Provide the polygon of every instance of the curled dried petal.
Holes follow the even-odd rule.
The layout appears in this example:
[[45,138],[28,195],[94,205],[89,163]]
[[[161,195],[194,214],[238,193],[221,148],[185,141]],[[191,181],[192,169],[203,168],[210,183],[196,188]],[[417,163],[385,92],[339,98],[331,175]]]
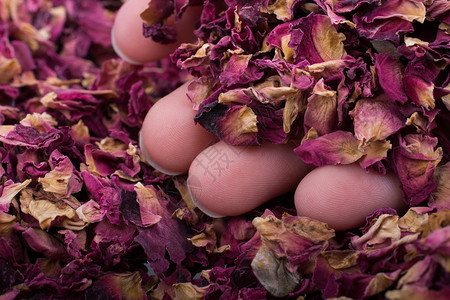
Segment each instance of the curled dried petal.
[[360,148],[358,141],[351,132],[340,131],[336,131],[311,140],[304,141],[301,145],[294,149],[294,150],[304,162],[316,166],[343,164],[349,164],[354,162],[361,158],[364,154],[364,150]]
[[374,99],[366,98],[367,99],[362,99],[357,102],[355,108],[351,113],[354,118],[355,135],[362,143],[374,141],[382,141],[397,132],[405,126],[405,122],[404,117],[400,114],[396,103],[389,99],[383,98],[378,98]]

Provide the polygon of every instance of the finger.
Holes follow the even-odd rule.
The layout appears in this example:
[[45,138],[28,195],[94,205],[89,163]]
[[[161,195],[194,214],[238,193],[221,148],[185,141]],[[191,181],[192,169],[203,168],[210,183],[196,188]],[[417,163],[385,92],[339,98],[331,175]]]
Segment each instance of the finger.
[[168,20],[169,25],[173,25],[177,32],[177,41],[169,44],[162,44],[154,42],[151,38],[145,38],[142,33],[142,27],[143,21],[139,16],[148,6],[149,0],[128,0],[122,6],[116,14],[111,36],[114,49],[119,56],[126,61],[133,64],[140,64],[161,59],[168,56],[171,53],[183,42],[191,42],[195,40],[193,32],[195,28],[195,22],[199,19],[201,11],[201,6],[195,7],[188,7],[180,21],[175,24],[173,15]]
[[221,141],[202,151],[192,163],[189,170],[188,183],[191,195],[199,208],[212,217],[225,216],[234,216],[248,212],[275,197],[294,189],[309,169],[293,151],[293,145],[283,145],[265,144],[261,147],[253,146],[231,146]]
[[402,192],[399,181],[394,174],[389,173],[385,176],[374,172],[367,173],[357,164],[350,165],[330,166],[319,167],[310,172],[299,184],[295,194],[295,203],[298,215],[310,217],[327,223],[336,230],[348,230],[363,225],[366,217],[378,208],[389,207],[393,208],[400,212],[404,210],[406,206],[402,200]]
[[204,129],[201,125],[195,123],[193,119],[195,115],[192,104],[186,95],[188,82],[154,104],[148,113],[143,123],[140,140],[141,148],[145,157],[150,164],[157,169],[169,175],[174,175],[186,172],[194,158],[204,149],[217,141],[217,137]]

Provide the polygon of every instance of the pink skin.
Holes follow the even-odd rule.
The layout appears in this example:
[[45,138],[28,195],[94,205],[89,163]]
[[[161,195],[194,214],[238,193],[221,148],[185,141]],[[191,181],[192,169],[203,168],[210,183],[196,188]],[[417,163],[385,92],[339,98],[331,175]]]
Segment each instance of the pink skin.
[[[295,203],[298,214],[320,220],[337,230],[348,230],[364,224],[365,217],[378,208],[391,207],[401,212],[405,210],[398,179],[392,174],[385,176],[373,173],[367,173],[356,164],[344,166],[329,166],[317,168],[311,171],[292,151],[294,145],[275,145],[265,144],[261,147],[235,147],[226,145],[193,121],[195,112],[185,94],[186,84],[165,97],[151,108],[144,122],[141,133],[141,148],[148,161],[153,167],[171,175],[189,172],[188,177],[190,191],[198,207],[206,213],[214,217],[239,215],[249,211],[277,196],[296,188]],[[131,35],[131,25],[139,22],[139,13],[147,6],[147,0],[129,0],[120,10],[114,26],[115,49],[134,62],[148,62],[169,55],[175,47],[162,46],[141,37],[140,27],[134,25],[136,32]],[[186,15],[183,21],[183,36],[191,37],[195,22],[198,18],[195,14]],[[222,170],[218,171],[213,164],[218,161],[211,161],[211,155],[220,155]],[[209,160],[209,167],[203,167]]]
[[191,193],[197,201],[197,206],[203,210],[217,215],[228,216],[233,216],[242,214],[285,192],[292,190],[297,186],[299,181],[308,173],[309,167],[301,161],[297,155],[292,151],[293,145],[281,145],[265,144],[261,147],[253,146],[231,146],[221,141],[205,149],[196,156],[190,167],[188,180]]
[[402,193],[398,179],[391,172],[384,176],[371,172],[367,173],[357,164],[351,164],[351,165],[327,166],[316,168],[303,178],[297,188],[295,195],[295,205],[298,212],[309,217],[328,223],[336,230],[345,230],[359,226],[364,223],[366,216],[370,214],[377,209],[383,207],[391,207],[400,212],[405,210],[406,206],[402,199]]
[[[186,12],[186,17],[179,22],[175,23],[175,27],[177,31],[177,42],[169,44],[163,45],[156,43],[149,38],[145,38],[142,34],[143,21],[140,17],[139,14],[147,8],[149,0],[128,0],[123,4],[116,17],[111,36],[116,53],[122,58],[128,62],[134,64],[139,64],[151,61],[155,61],[165,57],[176,49],[182,42],[191,42],[196,40],[193,30],[195,22],[199,18],[201,11],[201,7],[189,8]],[[168,22],[170,25],[174,25],[174,19],[172,15]],[[155,51],[148,51],[152,49]]]
[[147,160],[151,162],[153,166],[167,174],[173,175],[185,173],[196,156],[204,149],[218,140],[214,135],[206,131],[202,126],[196,125],[193,119],[195,115],[191,102],[186,98],[187,84],[185,84],[169,95],[161,99],[154,105],[147,115],[144,121],[141,133],[143,138],[141,145],[146,151]]

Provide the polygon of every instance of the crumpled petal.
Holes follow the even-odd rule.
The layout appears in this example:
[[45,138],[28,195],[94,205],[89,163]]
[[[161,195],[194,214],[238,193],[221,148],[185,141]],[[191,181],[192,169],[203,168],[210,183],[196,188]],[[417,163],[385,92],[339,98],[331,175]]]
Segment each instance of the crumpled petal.
[[108,274],[101,277],[86,291],[86,298],[97,298],[101,297],[113,299],[125,298],[130,299],[143,300],[147,299],[146,294],[142,287],[142,279],[139,273],[135,272],[131,273],[124,273]]
[[90,223],[96,223],[101,221],[105,215],[107,211],[102,210],[100,206],[96,201],[90,200],[77,208],[76,211],[77,216],[83,221],[89,224]]
[[304,141],[301,145],[294,149],[294,150],[305,163],[317,166],[344,164],[349,164],[354,162],[361,158],[364,154],[364,150],[360,148],[358,141],[351,132],[339,131],[330,133],[311,140]]
[[323,135],[332,132],[337,124],[337,93],[329,88],[325,85],[323,79],[318,81],[313,90],[310,97],[308,98],[308,102],[304,117],[304,121],[305,131],[306,131],[313,127],[319,135]]
[[206,225],[205,231],[201,233],[188,239],[194,246],[199,247],[205,247],[206,251],[209,253],[221,253],[225,251],[230,250],[230,245],[224,245],[217,247],[218,245],[218,240],[217,235],[214,229],[214,227],[211,223],[211,225]]
[[78,175],[76,171],[74,173],[74,167],[72,163],[68,157],[63,155],[56,150],[51,153],[50,159],[49,159],[52,170],[43,177],[42,178],[38,178],[38,182],[42,184],[44,191],[52,193],[56,196],[61,198],[70,196],[70,194],[79,192],[82,188],[82,184],[80,176]]
[[400,180],[404,193],[404,201],[411,206],[415,206],[427,199],[431,192],[435,190],[436,186],[433,178],[434,170],[441,160],[443,153],[442,147],[436,148],[437,144],[437,138],[416,134],[410,134],[402,138],[400,136],[400,145],[393,149],[393,157],[395,161],[395,165],[394,170]]
[[376,58],[376,66],[379,82],[384,91],[388,97],[401,103],[405,103],[408,99],[405,93],[403,82],[403,73],[402,67],[398,59],[393,58],[386,54],[382,53],[375,56]]
[[400,218],[398,223],[400,228],[403,232],[418,233],[428,222],[429,218],[428,211],[429,213],[432,209],[428,207],[412,207]]
[[421,252],[432,256],[435,261],[439,263],[446,272],[450,272],[450,258],[448,254],[450,250],[450,227],[447,226],[442,228],[436,229],[424,238],[420,242],[419,248]]
[[[400,35],[404,33],[414,31],[411,22],[415,21],[423,23],[425,19],[426,8],[422,1],[418,0],[394,0],[392,1],[384,1],[380,3],[373,0],[373,6],[368,10],[360,10],[355,14],[354,19],[358,32],[364,37],[377,40],[390,40],[398,43],[400,39]],[[362,0],[359,4],[364,2]]]
[[396,290],[387,291],[385,295],[390,300],[413,299],[429,299],[444,300],[448,298],[448,294],[450,290],[446,287],[438,291],[432,290],[425,287],[418,286],[412,285],[405,285],[402,289]]
[[212,46],[210,43],[199,42],[196,44],[183,44],[173,53],[171,55],[172,60],[176,60],[176,66],[182,69],[200,67],[209,63],[210,58],[209,57],[211,52]]
[[428,217],[425,222],[419,230],[423,239],[436,230],[439,229],[446,227],[448,225],[448,221],[450,214],[450,210],[444,209],[440,210],[436,212],[432,212],[432,208],[426,208],[424,213],[429,213]]
[[295,55],[294,64],[306,59],[311,64],[332,60],[336,60],[344,58],[346,54],[343,43],[345,39],[345,35],[341,33],[338,33],[331,21],[327,16],[313,13],[308,16],[300,19],[292,24],[290,43],[287,45],[295,51]]
[[[259,234],[254,237],[250,242],[251,251],[257,251],[253,254],[248,254],[253,256],[251,266],[253,272],[261,284],[272,294],[279,297],[285,296],[300,284],[302,270],[298,267],[303,263],[309,261],[313,261],[318,254],[328,246],[328,240],[334,236],[334,230],[330,228],[324,223],[313,220],[306,217],[292,216],[286,213],[279,219],[272,215],[270,211],[266,211],[262,217],[255,218],[252,223],[256,228]],[[257,243],[252,245],[251,241],[256,241],[261,239],[262,244]]]
[[435,171],[435,181],[437,186],[435,191],[433,192],[430,201],[427,203],[432,207],[436,207],[441,208],[450,209],[450,164],[449,162],[443,165],[438,166]]
[[362,167],[367,170],[369,167],[376,164],[382,160],[387,158],[388,152],[388,151],[392,149],[392,144],[387,140],[383,140],[385,141],[375,141],[368,144],[364,147],[364,155],[360,160],[359,162],[361,166]]
[[264,5],[262,8],[262,12],[274,13],[278,20],[287,21],[291,20],[294,14],[294,9],[296,5],[299,2],[303,2],[300,0],[276,0],[269,4],[265,7]]
[[253,224],[261,235],[261,239],[264,245],[273,252],[276,257],[281,258],[285,257],[289,262],[288,270],[293,271],[298,264],[310,259],[319,253],[328,244],[328,240],[335,235],[334,230],[329,228],[326,223],[319,222],[306,217],[296,216],[291,216],[285,213],[281,220],[269,214],[265,219],[258,217],[253,220]]
[[219,137],[227,143],[231,145],[251,145],[260,144],[257,140],[258,126],[257,116],[250,107],[243,105],[233,105],[226,113],[224,117],[218,120]]
[[[39,226],[43,229],[47,229],[51,226],[53,221],[57,220],[64,221],[61,219],[72,219],[77,216],[75,208],[62,201],[54,201],[46,199],[45,195],[40,195],[34,196],[32,190],[28,188],[21,192],[20,199],[21,206],[24,213],[29,214],[35,218],[39,222]],[[86,225],[83,221],[82,224]],[[73,198],[73,200],[77,200]]]
[[[167,18],[174,12],[173,9],[174,9],[172,1],[157,0],[153,2],[153,0],[148,3],[148,7],[140,14],[141,19],[145,21],[146,25],[151,32],[146,35],[152,37],[156,42],[165,43],[171,43],[176,41],[176,31],[171,27],[166,24],[162,24],[166,18]],[[170,36],[163,34],[166,32],[163,30],[167,30],[170,29]]]
[[364,299],[384,291],[394,284],[398,278],[401,270],[397,270],[393,272],[380,272],[374,275],[370,274],[347,273],[343,273],[340,277],[336,279],[337,289],[334,294],[327,292],[324,296],[328,298],[339,295],[344,295],[352,298],[353,299]]
[[230,86],[237,83],[243,84],[254,81],[259,79],[263,76],[263,72],[262,72],[253,64],[251,62],[252,55],[240,54],[233,54],[230,58],[226,64],[224,71],[220,74],[219,78],[221,83],[226,86]]
[[199,78],[192,81],[188,86],[188,90],[186,95],[192,103],[194,111],[198,109],[203,100],[208,98],[213,92],[213,91],[217,89],[217,84],[218,84],[217,80],[210,78],[212,77],[204,76]]
[[59,110],[65,115],[68,120],[75,122],[82,118],[86,113],[90,113],[95,112],[95,106],[100,100],[88,93],[83,93],[79,91],[75,90],[55,90],[57,91],[52,91],[45,95],[40,99],[41,103],[46,107],[47,107]]
[[351,239],[352,246],[356,249],[360,250],[375,249],[384,247],[391,243],[399,240],[401,236],[401,231],[398,224],[399,217],[396,215],[387,214],[383,214],[378,216],[367,232],[363,236],[359,237],[356,236]]
[[157,223],[161,220],[163,213],[163,208],[160,203],[156,192],[154,189],[145,187],[140,183],[135,184],[135,190],[137,194],[137,201],[139,205],[142,226],[145,227],[153,225]]
[[193,283],[188,282],[184,283],[178,283],[173,285],[176,299],[193,299],[198,300],[202,299],[207,292],[209,288],[209,285],[200,287],[192,284]]
[[424,22],[425,16],[426,8],[422,1],[418,0],[395,0],[391,1],[383,2],[380,5],[366,14],[366,21],[370,22],[376,19],[384,19],[395,18],[397,17],[411,22],[413,21]]
[[427,3],[427,16],[431,17],[433,21],[434,20],[440,20],[447,23],[448,25],[450,22],[450,17],[448,13],[449,10],[450,12],[450,4],[448,1],[444,0],[435,0],[431,2],[433,3]]
[[[180,222],[172,217],[165,204],[168,201],[156,194],[153,188],[145,187],[138,183],[135,187],[135,191],[122,191],[121,196],[120,211],[123,215],[125,219],[137,225],[138,235],[133,239],[142,246],[148,257],[150,265],[157,274],[164,272],[169,266],[169,261],[166,257],[166,250],[170,257],[170,260],[176,263],[180,263],[186,256],[185,249],[187,239],[185,235],[185,229]],[[148,223],[149,227],[144,227],[142,222]],[[142,218],[141,211],[144,213]]]
[[426,81],[416,76],[412,76],[406,74],[404,78],[404,83],[406,92],[408,95],[417,105],[422,106],[427,109],[435,108],[435,101],[433,93],[434,89],[434,84]]
[[380,97],[374,99],[368,98],[359,100],[356,104],[355,108],[351,113],[354,119],[354,123],[355,137],[363,143],[375,141],[382,141],[397,132],[405,126],[405,119],[399,112],[397,104],[392,100]]
[[55,119],[49,114],[45,112],[41,114],[37,113],[29,114],[27,114],[27,116],[19,122],[23,125],[36,128],[40,133],[48,132],[52,131],[54,127],[57,123]]
[[4,212],[8,212],[12,199],[25,188],[31,183],[31,179],[28,179],[21,183],[14,183],[11,181],[5,183],[3,187],[2,193],[0,199],[0,211]]
[[342,74],[345,68],[350,67],[354,62],[355,64],[355,59],[351,56],[348,55],[342,59],[326,61],[309,65],[305,69],[309,72],[313,74],[317,74],[324,78],[328,78]]
[[61,230],[57,233],[64,235],[64,241],[66,245],[66,250],[68,254],[76,258],[81,258],[87,251],[87,239],[86,230],[76,231],[66,229],[62,230]]
[[63,245],[55,237],[44,231],[40,229],[36,228],[26,228],[28,229],[23,229],[22,234],[23,238],[27,240],[28,244],[33,250],[46,256],[51,258],[63,260],[63,261],[68,259],[67,253]]
[[262,246],[252,261],[251,265],[253,272],[258,280],[264,287],[268,291],[273,295],[277,297],[282,297],[286,296],[296,288],[300,281],[299,274],[290,272],[287,268],[285,262],[277,258],[275,254],[268,248],[266,246]]
[[265,43],[263,46],[261,51],[268,51],[272,48],[276,47],[275,48],[282,52],[282,55],[285,61],[292,62],[295,55],[294,49],[289,46],[289,42],[291,37],[290,30],[290,23],[282,23],[274,28],[267,36],[265,39]]
[[6,84],[10,82],[13,78],[21,72],[21,67],[17,59],[13,58],[7,58],[4,56],[0,54],[0,84]]
[[412,285],[419,286],[429,286],[432,282],[437,266],[435,262],[433,261],[432,256],[426,256],[424,259],[419,261],[412,266],[398,281],[397,288],[401,288],[404,286]]

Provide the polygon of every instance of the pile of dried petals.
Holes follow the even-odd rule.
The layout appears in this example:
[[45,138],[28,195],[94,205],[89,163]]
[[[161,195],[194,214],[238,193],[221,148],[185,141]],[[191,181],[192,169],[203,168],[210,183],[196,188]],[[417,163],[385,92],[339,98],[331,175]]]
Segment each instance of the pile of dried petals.
[[[69,0],[0,1],[0,177],[0,295],[2,299],[172,299],[258,299],[282,297],[287,299],[349,297],[355,299],[371,297],[431,299],[445,299],[450,291],[450,117],[450,3],[446,0],[269,0],[225,0],[226,8],[220,11],[211,1],[152,0],[148,9],[159,10],[158,19],[145,19],[144,33],[163,43],[174,39],[174,31],[164,22],[173,12],[179,18],[188,5],[204,5],[197,33],[199,43],[182,45],[169,60],[137,67],[115,58],[110,45],[110,28],[121,1]],[[296,215],[291,209],[274,206],[237,217],[212,220],[197,210],[187,194],[185,176],[171,177],[157,172],[144,162],[136,140],[143,118],[152,103],[184,82],[191,73],[195,78],[188,93],[198,110],[196,121],[231,145],[257,145],[264,141],[280,144],[287,139],[302,140],[295,153],[312,166],[353,163],[382,172],[392,168],[400,179],[409,209],[403,217],[386,207],[367,217],[367,225],[351,232],[336,233],[323,223]]]

